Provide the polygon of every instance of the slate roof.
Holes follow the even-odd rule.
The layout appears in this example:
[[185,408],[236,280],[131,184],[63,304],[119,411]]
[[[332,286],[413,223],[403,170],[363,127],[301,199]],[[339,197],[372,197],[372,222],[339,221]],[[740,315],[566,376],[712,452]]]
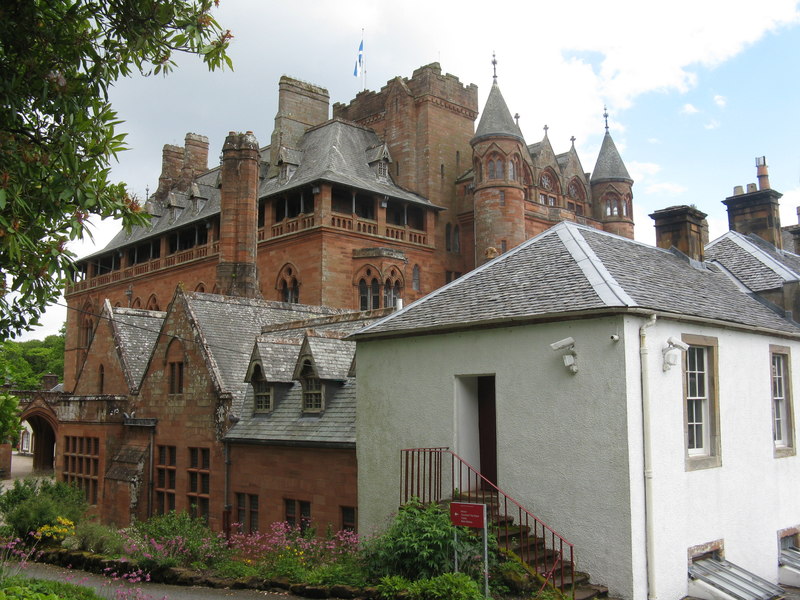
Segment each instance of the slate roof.
[[265,325],[272,325],[327,315],[336,315],[345,312],[337,309],[232,297],[196,292],[184,292],[187,309],[198,329],[199,342],[203,344],[212,375],[217,381],[220,393],[230,393],[235,405],[243,398],[247,386],[244,382],[251,354],[257,337]]
[[757,292],[780,288],[786,282],[800,280],[800,256],[784,250],[779,250],[769,243],[754,234],[746,236],[734,231],[729,231],[706,246],[705,253],[706,259],[718,262],[750,289]]
[[606,131],[591,178],[592,183],[607,180],[617,180],[621,179],[633,183],[613,140],[608,131]]
[[498,85],[495,80],[491,88],[478,125],[474,136],[472,140],[474,142],[485,137],[502,136],[510,136],[516,138],[524,143],[524,139],[520,130],[513,118],[501,93]]
[[693,263],[682,254],[653,247],[574,223],[562,222],[537,236],[401,310],[358,332],[353,339],[463,328],[479,325],[504,324],[559,315],[565,318],[587,312],[608,309],[650,311],[715,320],[800,335],[800,329],[768,308],[748,293],[727,274],[713,265]]
[[220,191],[218,187],[219,166],[196,178],[190,189],[183,192],[171,191],[164,203],[149,202],[146,209],[154,214],[147,227],[135,226],[127,233],[123,227],[102,250],[93,253],[81,259],[83,261],[107,253],[111,250],[124,247],[151,238],[161,236],[164,232],[190,225],[194,223],[207,221],[220,213]]
[[301,139],[299,151],[302,152],[302,159],[292,176],[285,183],[279,176],[261,182],[259,193],[259,197],[268,197],[320,181],[335,183],[433,208],[439,208],[423,197],[395,185],[390,178],[380,179],[370,166],[368,160],[373,160],[375,152],[370,152],[377,146],[383,146],[374,130],[338,119],[334,119],[308,130]]
[[[266,379],[274,383],[274,410],[269,413],[254,413],[252,409],[254,400],[252,386],[245,384],[246,392],[233,410],[240,420],[225,434],[227,440],[265,443],[269,444],[340,447],[355,447],[355,379],[348,376],[355,349],[355,343],[341,339],[377,320],[373,313],[352,313],[320,318],[310,321],[271,326],[257,339],[254,357],[262,360]],[[302,350],[311,352],[319,376],[325,387],[325,411],[317,416],[302,413],[302,385],[291,377]],[[276,358],[275,349],[280,365],[266,365],[266,357]],[[383,315],[389,311],[384,310],[376,314]],[[291,368],[288,379],[285,371]]]
[[318,377],[325,380],[337,380],[342,381],[346,379],[355,354],[355,342],[326,337],[312,336],[306,336],[305,341],[313,357]]
[[129,383],[132,388],[138,389],[144,375],[150,356],[155,345],[165,317],[167,313],[160,311],[116,307],[112,309],[112,321],[115,333],[119,342],[119,350]]

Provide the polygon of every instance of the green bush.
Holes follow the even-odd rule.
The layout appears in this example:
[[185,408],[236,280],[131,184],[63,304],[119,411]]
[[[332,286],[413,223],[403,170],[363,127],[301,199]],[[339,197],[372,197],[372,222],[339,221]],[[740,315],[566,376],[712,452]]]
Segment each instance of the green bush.
[[401,507],[393,522],[385,533],[366,542],[363,555],[368,572],[376,579],[384,575],[400,575],[411,580],[434,577],[450,570],[453,564],[454,549],[453,542],[455,528],[451,523],[447,509],[437,504],[423,505],[417,501],[411,501]]
[[332,585],[336,584],[345,585],[356,587],[364,587],[368,584],[368,579],[366,574],[355,561],[348,562],[344,561],[337,562],[339,563],[321,565],[309,571],[306,576],[306,583],[314,585]]
[[464,573],[445,573],[429,579],[422,579],[412,583],[409,589],[412,600],[483,600],[484,596],[477,583]]
[[78,523],[88,507],[82,490],[73,485],[48,479],[15,480],[13,486],[0,495],[0,514],[5,522],[17,536],[24,538],[44,525],[57,525],[56,517],[62,517]]
[[191,517],[187,512],[173,512],[152,517],[146,521],[138,522],[127,531],[126,551],[150,567],[159,566],[189,566],[194,564],[204,568],[226,558],[229,553],[224,537],[220,534],[212,532],[203,519]]
[[27,579],[20,577],[10,577],[0,581],[0,600],[103,600],[94,591],[88,588],[64,582],[32,579]]
[[96,521],[82,521],[76,525],[75,534],[64,541],[62,545],[70,549],[86,551],[111,557],[118,557],[124,553],[124,541],[122,536],[116,528],[106,526]]
[[402,576],[392,575],[381,577],[376,587],[380,598],[383,600],[394,600],[400,593],[408,590],[411,586],[411,582]]

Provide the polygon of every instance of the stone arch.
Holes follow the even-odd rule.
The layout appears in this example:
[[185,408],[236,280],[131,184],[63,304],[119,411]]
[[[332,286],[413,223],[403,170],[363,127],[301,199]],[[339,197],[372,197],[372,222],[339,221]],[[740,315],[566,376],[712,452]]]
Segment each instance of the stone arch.
[[561,188],[560,179],[554,170],[550,167],[546,167],[541,173],[539,177],[539,186],[549,192],[556,194],[561,192]]
[[156,311],[160,310],[157,298],[155,294],[151,294],[147,302],[146,309]]
[[397,302],[402,300],[402,294],[405,286],[404,279],[401,269],[392,265],[385,270],[386,274],[383,283],[383,307],[393,307],[397,306]]
[[201,282],[197,284],[194,291],[203,293],[206,291],[205,284]]
[[36,400],[20,414],[20,421],[27,421],[31,428],[32,432],[33,462],[33,471],[41,473],[50,473],[54,472],[55,452],[58,429],[58,421],[57,417],[51,408],[44,404],[42,400]]
[[381,290],[383,283],[383,275],[380,269],[371,263],[363,266],[357,271],[353,281],[359,310],[368,310],[380,308],[381,298]]
[[290,303],[299,303],[299,298],[300,276],[297,267],[291,263],[285,263],[278,273],[276,280],[275,288],[277,291],[279,301]]
[[133,301],[131,305],[131,308],[140,309],[142,308],[142,303],[141,298],[137,296]]

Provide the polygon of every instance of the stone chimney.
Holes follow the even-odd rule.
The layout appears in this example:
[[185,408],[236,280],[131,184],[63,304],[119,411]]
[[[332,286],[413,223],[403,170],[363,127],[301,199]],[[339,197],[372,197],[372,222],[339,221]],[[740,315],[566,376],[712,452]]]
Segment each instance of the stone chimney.
[[734,195],[722,201],[727,207],[729,223],[729,229],[745,235],[752,233],[757,235],[777,248],[782,250],[782,241],[779,208],[779,200],[783,195],[769,187],[768,167],[764,156],[756,159],[758,187],[752,183],[746,186],[746,192],[739,186],[734,187]]
[[692,206],[681,205],[659,210],[649,215],[655,222],[656,236],[656,243],[659,248],[669,249],[673,246],[692,259],[699,261],[704,261],[704,247],[708,240],[708,224],[705,218],[706,214]]
[[217,266],[217,283],[220,293],[233,296],[259,297],[259,289],[256,264],[258,191],[260,158],[258,142],[252,132],[242,133],[230,132],[225,141],[222,152],[220,233],[219,246],[219,262]]
[[168,193],[180,180],[182,173],[184,161],[184,149],[179,146],[167,144],[163,146],[162,155],[162,169],[156,194],[157,198],[165,197]]
[[297,148],[302,137],[307,129],[325,122],[329,119],[329,94],[327,89],[282,75],[279,81],[279,88],[278,111],[275,117],[275,124],[271,138],[270,153],[270,166],[268,177],[278,176],[278,159],[281,147]]
[[45,391],[49,391],[58,385],[59,381],[58,375],[50,373],[42,376],[40,384],[41,390]]
[[186,133],[185,140],[182,178],[188,185],[198,175],[208,170],[208,158],[209,142],[206,136],[190,133]]

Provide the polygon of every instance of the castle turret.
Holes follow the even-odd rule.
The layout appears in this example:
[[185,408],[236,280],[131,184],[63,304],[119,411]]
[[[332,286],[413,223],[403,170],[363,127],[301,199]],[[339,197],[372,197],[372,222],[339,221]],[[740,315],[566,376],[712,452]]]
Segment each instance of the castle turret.
[[479,122],[475,135],[472,139],[474,176],[475,261],[477,266],[489,260],[493,250],[503,252],[523,242],[526,238],[524,204],[524,189],[521,179],[523,159],[526,151],[525,141],[507,106],[498,86],[496,72],[493,84]]
[[594,218],[602,222],[606,231],[632,239],[634,235],[634,229],[632,205],[633,194],[632,189],[633,182],[625,166],[608,129],[606,112],[606,130],[596,164],[591,177],[591,186],[593,201]]

